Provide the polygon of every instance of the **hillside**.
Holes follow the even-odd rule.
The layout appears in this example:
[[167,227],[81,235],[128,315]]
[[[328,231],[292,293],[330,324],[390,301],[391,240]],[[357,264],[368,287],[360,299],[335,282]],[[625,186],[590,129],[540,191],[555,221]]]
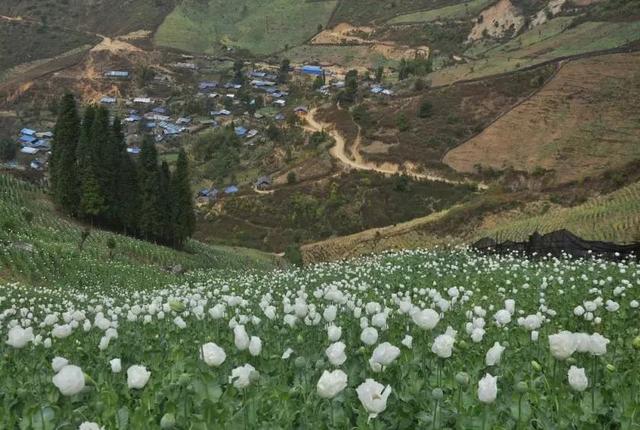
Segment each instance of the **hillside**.
[[499,241],[509,240],[522,241],[536,231],[542,234],[561,229],[567,229],[588,240],[597,240],[621,243],[632,243],[640,240],[640,182],[635,182],[616,191],[589,199],[584,203],[569,207],[564,207],[549,200],[519,202],[516,196],[503,195],[485,196],[463,205],[457,205],[447,210],[400,224],[377,229],[372,229],[351,235],[305,245],[301,249],[304,260],[308,263],[337,260],[395,249],[413,249],[423,247],[445,246],[469,244],[483,237],[492,237]]
[[640,97],[640,53],[609,55],[575,61],[565,64],[554,78],[532,97],[509,112],[478,135],[446,154],[444,162],[458,171],[473,172],[479,166],[501,170],[509,167],[530,172],[541,169],[553,171],[557,182],[565,182],[615,169],[628,162],[640,158],[640,107],[637,102]]
[[[81,250],[79,248],[83,231],[88,227],[70,221],[53,210],[50,200],[40,189],[8,176],[0,175],[0,281],[21,281],[36,285],[77,286],[98,285],[102,284],[116,286],[135,285],[142,288],[179,281],[183,277],[178,273],[173,273],[177,266],[188,274],[201,269],[214,270],[228,270],[244,268],[266,269],[273,268],[278,262],[274,256],[247,249],[213,246],[191,241],[183,252],[101,230],[92,229]],[[114,241],[115,248],[110,252],[109,241]]]
[[337,2],[333,0],[313,1],[275,0],[267,2],[256,0],[246,0],[231,2],[220,0],[197,1],[189,0],[181,3],[164,21],[155,35],[155,42],[159,45],[183,50],[188,52],[213,53],[224,52],[224,48],[233,48],[259,55],[271,54],[305,42],[317,32],[318,25],[324,28]]

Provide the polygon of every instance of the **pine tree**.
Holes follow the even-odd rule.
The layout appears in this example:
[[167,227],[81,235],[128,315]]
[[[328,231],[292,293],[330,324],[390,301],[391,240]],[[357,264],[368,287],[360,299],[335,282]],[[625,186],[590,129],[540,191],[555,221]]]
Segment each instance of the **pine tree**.
[[138,177],[140,189],[140,207],[139,226],[140,232],[145,239],[149,240],[158,239],[158,234],[161,227],[161,205],[159,199],[160,195],[159,178],[158,158],[156,149],[153,140],[150,136],[146,136],[141,147],[139,171]]
[[126,151],[121,156],[118,191],[120,204],[119,205],[120,212],[119,217],[120,224],[124,230],[125,234],[136,234],[138,231],[138,220],[140,213],[140,188],[138,180],[137,166]]
[[91,144],[93,159],[93,170],[98,181],[100,191],[105,204],[102,212],[99,216],[101,222],[114,226],[118,223],[116,222],[117,214],[117,182],[119,158],[118,146],[116,144],[109,121],[109,111],[104,107],[97,107],[91,131]]
[[163,243],[168,244],[172,243],[174,229],[172,223],[172,210],[173,202],[171,190],[171,175],[169,167],[166,161],[163,161],[160,168],[159,175],[159,183],[160,225],[159,237],[160,237]]
[[80,199],[79,186],[79,179],[77,175],[77,161],[76,154],[80,132],[80,121],[75,100],[72,94],[66,93],[62,100],[59,116],[55,126],[50,169],[51,188],[54,200],[59,207],[66,212],[73,215],[77,214]]
[[192,195],[190,183],[190,177],[187,157],[185,152],[181,149],[178,155],[175,171],[172,178],[173,209],[172,214],[174,229],[174,237],[173,244],[175,247],[182,248],[187,238],[194,234],[196,221],[194,212]]
[[117,196],[116,205],[116,215],[118,224],[124,230],[125,234],[133,234],[137,233],[138,219],[140,203],[139,200],[139,189],[137,166],[127,152],[127,147],[120,119],[116,116],[114,119],[112,127],[112,135],[118,155],[116,183]]
[[101,191],[99,182],[92,170],[83,177],[82,188],[81,186],[82,195],[80,205],[80,212],[86,217],[91,220],[92,225],[100,215],[103,214],[106,209],[106,204],[104,200],[104,197]]

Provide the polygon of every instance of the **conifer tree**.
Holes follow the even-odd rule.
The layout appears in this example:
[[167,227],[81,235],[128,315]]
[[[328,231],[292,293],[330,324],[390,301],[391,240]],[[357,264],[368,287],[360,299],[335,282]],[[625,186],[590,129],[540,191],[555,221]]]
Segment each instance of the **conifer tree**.
[[98,181],[100,191],[104,204],[103,211],[99,216],[101,221],[113,226],[116,224],[117,212],[117,179],[118,173],[119,155],[115,141],[109,121],[109,111],[104,107],[97,107],[91,131],[91,145],[93,164],[93,170]]
[[120,212],[119,219],[125,234],[138,234],[138,220],[140,212],[140,188],[138,180],[137,166],[125,150],[120,163],[119,183],[118,188],[120,199],[119,208]]
[[173,238],[172,209],[171,176],[169,167],[166,161],[163,161],[160,167],[159,176],[159,184],[160,224],[159,236],[164,244],[171,244]]
[[50,174],[52,192],[54,200],[59,207],[66,212],[73,215],[77,214],[80,199],[79,190],[79,182],[77,174],[77,162],[76,153],[80,131],[80,120],[73,94],[66,93],[63,98],[60,109],[60,113],[54,129]]
[[195,217],[190,182],[190,178],[187,155],[182,148],[178,155],[175,171],[172,178],[173,209],[172,213],[174,229],[174,239],[173,244],[175,247],[182,248],[187,238],[191,236],[195,230]]
[[160,199],[159,173],[157,152],[152,137],[146,135],[141,148],[139,169],[140,203],[139,230],[143,237],[148,240],[157,240],[161,225],[161,216],[160,212],[161,208]]

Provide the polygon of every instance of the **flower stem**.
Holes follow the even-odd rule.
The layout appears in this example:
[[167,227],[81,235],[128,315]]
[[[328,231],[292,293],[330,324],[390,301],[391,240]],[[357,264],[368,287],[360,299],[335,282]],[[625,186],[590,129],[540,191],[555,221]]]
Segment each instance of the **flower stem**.
[[488,413],[488,406],[486,405],[485,404],[484,409],[482,425],[482,430],[486,430],[486,425]]
[[597,356],[594,356],[593,363],[593,382],[592,386],[591,395],[592,411],[595,415],[595,393],[597,381]]

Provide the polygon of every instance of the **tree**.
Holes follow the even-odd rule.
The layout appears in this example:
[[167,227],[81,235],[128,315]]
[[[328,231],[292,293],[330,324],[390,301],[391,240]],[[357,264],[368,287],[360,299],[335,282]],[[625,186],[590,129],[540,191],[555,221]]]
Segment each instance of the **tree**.
[[239,59],[234,62],[233,69],[234,73],[234,77],[233,79],[234,83],[241,85],[244,84],[245,77],[244,76],[243,70],[244,66],[244,62]]
[[158,201],[160,206],[159,217],[159,223],[160,227],[158,232],[158,236],[162,243],[169,244],[173,243],[174,231],[172,212],[173,210],[173,194],[171,188],[171,173],[167,162],[163,161],[160,166],[159,175],[159,182],[158,186],[159,190],[159,194]]
[[109,260],[112,260],[113,256],[113,253],[115,249],[117,244],[114,238],[113,237],[109,237],[106,242],[106,245],[108,249],[108,256]]
[[420,106],[418,110],[418,117],[421,118],[430,118],[433,112],[433,107],[432,103],[428,100],[423,100],[420,105]]
[[172,191],[173,207],[172,220],[174,227],[174,247],[182,248],[187,238],[194,234],[196,221],[194,211],[187,154],[181,149],[178,155],[175,172],[173,174],[171,187]]
[[325,84],[322,76],[317,76],[314,81],[313,84],[312,88],[315,90],[319,89]]
[[77,166],[77,148],[80,135],[80,120],[73,94],[68,93],[63,96],[60,108],[60,112],[55,126],[50,165],[50,172],[51,188],[54,201],[64,212],[74,215],[78,213],[80,200],[78,171]]
[[281,84],[285,83],[288,81],[290,66],[290,61],[287,59],[283,59],[281,63],[280,68],[278,74],[277,82]]
[[379,83],[382,81],[384,73],[384,67],[382,66],[378,66],[375,73],[375,82]]
[[343,91],[339,94],[338,98],[340,102],[351,103],[355,102],[357,94],[358,88],[358,74],[357,70],[351,70],[346,73],[345,79],[345,87]]
[[4,162],[13,160],[15,157],[17,152],[16,145],[12,140],[8,139],[2,139],[0,142],[0,161]]
[[161,228],[161,216],[160,212],[161,208],[160,200],[159,173],[157,152],[153,140],[150,136],[146,136],[141,147],[139,171],[140,203],[139,228],[143,237],[149,240],[158,238],[158,234]]
[[96,219],[102,215],[107,208],[100,186],[99,182],[93,171],[91,171],[84,175],[81,190],[82,195],[80,203],[80,213],[85,217],[91,220],[92,224],[94,223]]
[[401,112],[397,115],[396,120],[396,125],[399,131],[407,131],[410,127],[409,121],[408,120],[404,112]]
[[119,178],[118,188],[119,202],[119,221],[126,234],[134,234],[138,232],[138,221],[140,213],[140,188],[138,180],[137,166],[126,151],[121,156]]
[[287,182],[288,184],[292,184],[296,183],[297,179],[296,173],[294,171],[290,171],[287,175]]

